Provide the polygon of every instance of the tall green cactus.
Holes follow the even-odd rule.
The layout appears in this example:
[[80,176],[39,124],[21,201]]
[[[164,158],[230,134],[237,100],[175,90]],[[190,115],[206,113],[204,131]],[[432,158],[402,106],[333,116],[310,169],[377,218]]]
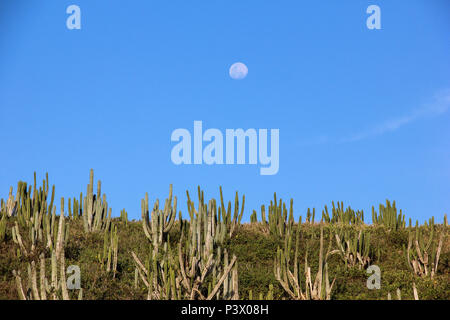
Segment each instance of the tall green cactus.
[[379,215],[372,206],[372,220],[373,224],[383,225],[390,230],[394,230],[395,231],[400,229],[405,228],[406,224],[405,219],[405,215],[402,214],[401,208],[397,215],[397,210],[395,201],[394,200],[391,206],[390,200],[386,200],[386,206],[379,204]]
[[236,232],[238,227],[240,226],[244,210],[245,200],[245,195],[243,195],[242,200],[242,204],[241,209],[239,214],[239,198],[237,190],[235,196],[234,210],[233,217],[231,217],[231,201],[228,202],[228,206],[226,211],[223,197],[222,188],[220,185],[220,194],[221,206],[219,209],[219,217],[221,214],[222,219],[226,226],[230,239]]
[[124,222],[127,227],[128,223],[128,214],[126,210],[124,209],[122,210],[121,210],[120,214],[120,218],[122,222]]
[[151,212],[151,217],[149,211],[149,200],[148,193],[146,193],[145,198],[141,200],[141,204],[142,224],[145,235],[151,242],[155,251],[166,239],[168,234],[173,227],[176,215],[177,205],[177,196],[174,197],[173,206],[172,205],[172,196],[173,188],[170,184],[169,198],[165,200],[164,210],[160,210],[159,205],[159,200],[157,199]]
[[[66,284],[65,267],[65,257],[64,250],[67,239],[68,230],[65,224],[64,209],[64,198],[61,199],[62,206],[58,226],[55,245],[51,249],[51,276],[50,281],[47,280],[46,273],[46,262],[45,253],[43,252],[39,255],[40,275],[40,281],[37,280],[36,262],[33,260],[28,265],[28,288],[24,292],[20,270],[13,270],[13,274],[15,278],[19,298],[23,300],[45,300],[49,297],[54,300],[61,299],[66,300],[70,299]],[[82,295],[82,291],[80,290],[80,298]]]
[[[215,199],[211,199],[208,201],[208,205],[205,204],[203,191],[198,186],[198,192],[199,198],[198,208],[196,209],[193,201],[191,201],[188,190],[187,193],[187,200],[188,210],[190,217],[190,227],[189,236],[198,239],[197,244],[201,241],[205,242],[211,248],[217,244],[223,244],[227,235],[231,236],[232,232],[231,227],[231,223],[227,223],[228,219],[226,215],[223,216],[221,207],[217,208],[217,204]],[[231,204],[229,202],[229,208],[231,208]]]
[[110,230],[104,233],[104,242],[103,249],[102,253],[98,253],[98,259],[101,265],[102,270],[108,273],[112,272],[113,278],[115,278],[117,270],[118,253],[118,249],[119,239],[117,232],[117,226],[111,224]]
[[6,231],[7,223],[7,216],[5,213],[4,215],[0,215],[0,243],[1,243],[6,240],[6,235],[7,235]]
[[345,225],[364,224],[364,210],[358,211],[353,210],[350,206],[344,210],[344,206],[343,202],[337,202],[337,209],[334,202],[332,200],[332,216],[330,217],[327,206],[325,208],[322,212],[322,221],[328,223],[334,224]]
[[339,254],[345,263],[346,266],[350,268],[357,266],[361,269],[367,267],[370,263],[371,259],[370,244],[370,234],[366,233],[362,230],[360,230],[357,237],[351,235],[349,231],[343,232],[336,232],[335,236],[338,249],[332,252],[340,253]]
[[[301,283],[301,275],[299,257],[300,228],[298,228],[296,235],[296,242],[294,258],[291,264],[290,253],[290,248],[289,241],[285,241],[285,246],[284,250],[278,248],[274,263],[274,273],[277,280],[286,292],[295,300],[327,300],[331,299],[331,292],[334,285],[335,278],[330,285],[329,279],[327,258],[331,253],[331,240],[326,254],[324,256],[323,241],[323,226],[321,223],[320,231],[319,268],[313,283],[311,273],[311,269],[308,263],[308,252],[305,256],[305,266],[304,270],[305,286],[303,290]],[[293,263],[293,269],[290,268]]]
[[[268,227],[271,234],[282,238],[289,237],[292,233],[292,228],[294,224],[293,207],[293,198],[290,202],[289,215],[287,210],[286,205],[281,198],[278,203],[276,193],[274,193],[274,198],[273,203],[271,200],[268,210]],[[265,217],[265,208],[266,207],[262,206],[262,213]]]
[[111,209],[108,210],[108,205],[106,199],[106,194],[102,195],[101,190],[101,182],[102,181],[98,180],[97,185],[97,192],[95,195],[93,191],[94,185],[94,172],[92,168],[90,171],[90,178],[89,183],[87,186],[87,192],[85,197],[81,204],[81,199],[83,199],[82,194],[80,196],[80,206],[82,205],[83,209],[82,214],[85,232],[91,232],[108,230],[111,222]]
[[[434,224],[434,219],[429,221],[431,225],[420,228],[416,220],[415,233],[415,238],[410,229],[409,233],[408,248],[403,247],[406,262],[409,269],[415,274],[420,277],[425,277],[430,276],[431,279],[436,275],[439,263],[440,256],[443,243],[447,231],[446,222],[446,217],[445,215],[443,228],[440,234],[438,245],[433,241],[435,225]],[[428,229],[428,240],[425,239],[424,229]],[[414,249],[412,248],[414,243]]]

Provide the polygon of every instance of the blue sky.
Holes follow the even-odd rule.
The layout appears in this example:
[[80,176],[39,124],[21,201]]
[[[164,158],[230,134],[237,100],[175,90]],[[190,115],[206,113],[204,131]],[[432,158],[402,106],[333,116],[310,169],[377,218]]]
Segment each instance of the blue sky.
[[[41,179],[49,172],[50,182],[55,184],[58,197],[76,196],[85,191],[90,168],[94,168],[96,179],[100,179],[115,216],[125,207],[131,218],[140,218],[140,199],[148,192],[152,200],[166,197],[171,182],[179,199],[179,207],[186,217],[185,190],[195,194],[197,185],[202,186],[208,198],[218,196],[219,185],[223,186],[225,198],[233,201],[235,190],[246,195],[245,221],[249,220],[251,212],[272,199],[274,190],[285,201],[293,197],[296,218],[310,207],[320,211],[334,200],[366,211],[366,220],[370,222],[370,207],[388,199],[395,200],[407,216],[422,222],[433,215],[440,221],[450,208],[450,4],[447,0],[421,1],[173,1],[51,0],[3,0],[0,5],[0,138],[1,142],[0,179],[1,197],[6,198],[10,186],[21,180],[32,182],[33,172]],[[261,176],[256,165],[174,165],[171,160],[171,132],[179,127],[193,131],[193,120],[202,120],[204,128],[280,129],[280,167],[277,175]],[[68,30],[66,9],[71,3],[81,7],[81,30]],[[368,30],[366,9],[371,3],[381,7],[381,30]],[[249,72],[244,80],[232,80],[228,74],[229,67],[239,60],[247,65]]]

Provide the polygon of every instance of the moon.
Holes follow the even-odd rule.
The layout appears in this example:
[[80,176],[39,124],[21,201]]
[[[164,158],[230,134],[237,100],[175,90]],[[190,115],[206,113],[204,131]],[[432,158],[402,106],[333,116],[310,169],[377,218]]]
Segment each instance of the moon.
[[243,79],[247,76],[248,72],[248,68],[247,67],[244,63],[238,62],[236,62],[231,66],[229,70],[229,74],[232,79],[239,80]]

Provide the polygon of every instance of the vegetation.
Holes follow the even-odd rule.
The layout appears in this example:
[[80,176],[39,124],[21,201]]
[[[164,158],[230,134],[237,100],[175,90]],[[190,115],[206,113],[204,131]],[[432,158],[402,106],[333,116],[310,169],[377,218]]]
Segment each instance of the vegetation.
[[[333,299],[392,299],[392,293],[396,299],[450,299],[450,244],[446,215],[443,224],[435,224],[434,217],[421,226],[417,223],[406,226],[404,213],[397,211],[395,202],[379,205],[379,212],[372,210],[373,225],[364,223],[364,212],[333,202],[331,212],[325,207],[319,222],[314,208],[307,211],[304,223],[301,216],[295,222],[293,200],[289,203],[289,211],[284,202],[275,195],[267,207],[262,206],[259,220],[257,211],[253,210],[249,224],[240,223],[244,212],[245,196],[241,202],[237,192],[233,203],[224,201],[221,187],[219,204],[215,199],[206,200],[204,192],[198,187],[198,201],[193,201],[187,192],[187,212],[190,219],[183,219],[182,209],[177,212],[177,199],[172,186],[162,208],[157,199],[152,206],[147,193],[142,201],[141,221],[129,221],[126,209],[120,210],[120,217],[113,218],[105,196],[101,191],[101,181],[97,182],[97,193],[93,193],[94,175],[91,169],[86,196],[60,201],[59,216],[54,202],[55,186],[50,191],[48,176],[38,188],[35,173],[33,186],[20,181],[16,189],[10,188],[8,197],[0,203],[0,299],[277,299],[316,300]],[[381,272],[381,285],[379,289],[368,289],[367,282],[371,274],[366,271],[371,266],[378,266]],[[81,277],[80,287],[68,287],[74,270],[79,270]]]

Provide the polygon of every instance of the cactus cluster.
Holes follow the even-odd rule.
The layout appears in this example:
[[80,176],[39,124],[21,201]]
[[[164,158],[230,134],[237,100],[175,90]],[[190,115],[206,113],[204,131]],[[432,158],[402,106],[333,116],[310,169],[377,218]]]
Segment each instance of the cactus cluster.
[[106,194],[101,194],[101,181],[98,179],[97,188],[97,192],[95,195],[93,191],[94,185],[94,172],[91,168],[90,173],[90,179],[87,188],[86,197],[83,198],[82,193],[80,196],[80,203],[74,203],[74,214],[71,216],[76,216],[76,208],[82,209],[81,214],[83,220],[85,232],[89,232],[109,230],[111,221],[111,207],[108,211],[108,205],[106,199]]
[[273,202],[272,199],[268,208],[268,221],[266,222],[265,206],[263,204],[261,207],[262,224],[267,227],[270,233],[275,236],[282,238],[289,237],[293,232],[294,219],[293,210],[293,199],[290,200],[289,215],[286,207],[286,203],[281,199],[278,200],[275,192]]
[[[149,241],[141,258],[134,252],[127,251],[135,263],[135,288],[144,283],[148,299],[239,299],[238,258],[226,248],[239,229],[244,210],[245,196],[240,200],[237,191],[233,208],[231,200],[226,204],[220,187],[220,203],[214,199],[205,200],[204,192],[198,186],[198,202],[194,203],[186,190],[189,217],[186,221],[179,210],[177,221],[177,199],[170,184],[169,195],[161,208],[157,199],[151,207],[148,194],[141,200],[143,234]],[[68,211],[65,217],[65,200],[61,197],[60,214],[57,215],[54,203],[55,187],[49,188],[48,174],[39,188],[34,174],[34,184],[29,186],[24,182],[18,182],[16,193],[10,188],[7,200],[0,199],[0,243],[10,241],[20,260],[25,260],[27,264],[13,272],[20,299],[69,299],[65,271],[65,248],[69,235],[69,226],[73,223],[88,233],[100,231],[103,238],[103,246],[94,256],[102,272],[117,279],[118,275],[119,245],[119,229],[128,225],[128,215],[124,208],[113,222],[105,195],[101,193],[101,181],[97,185],[97,194],[93,193],[94,175],[92,169],[86,195],[68,200]],[[277,281],[290,298],[303,300],[316,299],[330,299],[335,281],[330,281],[327,258],[338,253],[346,267],[364,269],[374,260],[369,227],[364,224],[364,212],[344,207],[343,203],[332,204],[331,213],[325,206],[320,223],[320,246],[318,254],[318,267],[314,276],[308,261],[310,257],[310,238],[316,240],[317,236],[315,209],[307,209],[306,224],[302,224],[302,216],[295,223],[292,198],[289,207],[274,193],[274,199],[269,203],[267,218],[265,205],[261,206],[261,222],[255,210],[250,218],[253,230],[257,228],[280,245],[274,255],[274,274]],[[446,215],[443,227],[435,225],[433,216],[423,227],[408,225],[409,237],[408,246],[404,247],[405,261],[414,274],[423,278],[432,278],[436,276],[442,249],[448,231]],[[396,204],[387,201],[385,206],[380,204],[379,215],[373,208],[373,223],[389,231],[405,228],[405,217],[401,211],[397,213]],[[274,285],[270,284],[267,292],[256,293],[247,290],[249,299],[274,299]],[[324,245],[324,229],[330,231],[327,251]],[[28,281],[23,282],[20,270],[28,273]],[[48,269],[52,273],[47,280]],[[415,298],[418,293],[413,286]]]
[[123,223],[125,223],[126,227],[128,224],[128,214],[126,210],[124,209],[122,209],[120,213],[120,218]]
[[[220,208],[218,211],[215,199],[210,199],[207,206],[204,201],[204,193],[198,188],[199,197],[198,210],[188,195],[188,210],[191,218],[189,222],[183,221],[180,213],[180,221],[181,235],[179,240],[177,254],[171,248],[168,234],[157,233],[158,238],[145,264],[139,259],[135,253],[131,252],[136,268],[136,277],[141,279],[148,291],[147,299],[207,299],[238,299],[238,277],[236,255],[229,260],[228,252],[219,246],[224,242],[226,234],[232,235],[231,229],[227,229],[227,222],[231,222],[228,226],[232,227],[233,220],[228,220],[228,213]],[[172,226],[171,217],[172,210],[159,213],[163,219],[153,221],[160,221],[159,230],[164,230],[163,224],[167,221],[167,226]],[[166,208],[170,208],[172,188],[169,197],[166,201]]]
[[379,213],[376,212],[374,207],[372,207],[372,220],[373,224],[383,225],[390,230],[394,230],[395,231],[400,229],[405,228],[405,215],[402,214],[402,210],[400,209],[398,214],[395,201],[394,200],[391,206],[390,200],[386,200],[386,207],[382,204],[379,205]]
[[[47,260],[43,251],[39,256],[39,280],[38,282],[37,274],[36,261],[32,260],[27,266],[28,272],[28,284],[25,291],[22,282],[20,271],[13,270],[13,274],[15,278],[17,289],[19,296],[22,300],[46,300],[49,298],[53,300],[61,299],[66,300],[70,299],[67,287],[64,249],[66,240],[67,228],[65,225],[64,208],[64,199],[61,199],[62,206],[58,226],[55,244],[51,249],[51,256],[50,260],[51,270],[51,275],[50,280],[47,279],[46,270],[46,264]],[[79,293],[79,298],[82,299],[82,289]]]
[[362,230],[360,230],[357,237],[351,235],[350,231],[346,231],[336,232],[335,236],[338,249],[337,251],[345,263],[346,267],[352,268],[358,265],[359,269],[365,268],[369,265],[371,260],[370,255],[370,235]]
[[[308,264],[308,251],[305,256],[304,272],[305,285],[303,289],[301,284],[303,279],[299,260],[299,254],[300,228],[297,229],[294,259],[292,261],[290,256],[291,240],[286,241],[284,249],[278,248],[274,263],[274,273],[276,278],[285,291],[295,300],[331,300],[331,293],[335,280],[334,278],[330,285],[329,279],[327,258],[332,254],[331,247],[331,240],[329,243],[328,249],[324,256],[324,243],[323,226],[321,223],[320,230],[320,238],[319,265],[316,277],[312,280],[311,268]],[[290,268],[293,264],[293,269]]]
[[147,192],[145,198],[141,200],[141,206],[142,224],[145,235],[151,242],[155,251],[158,251],[158,247],[165,241],[167,240],[167,236],[169,232],[173,227],[176,215],[177,201],[177,197],[174,197],[173,206],[172,203],[172,198],[173,188],[170,184],[169,198],[165,200],[164,210],[159,209],[159,200],[157,199],[150,214],[149,211],[149,197]]
[[410,229],[409,232],[409,239],[407,249],[403,248],[408,268],[416,275],[420,277],[428,277],[433,278],[437,272],[442,247],[445,235],[446,236],[447,217],[445,214],[444,221],[444,227],[441,232],[439,237],[439,241],[437,245],[434,241],[434,231],[436,227],[434,224],[434,219],[430,219],[430,224],[426,228],[428,232],[428,240],[425,239],[424,231],[419,228],[418,221],[416,221],[415,231],[414,236]]
[[226,227],[230,238],[234,235],[238,227],[241,223],[242,218],[244,210],[245,200],[245,194],[242,198],[242,205],[239,211],[239,198],[238,193],[236,190],[233,217],[231,217],[232,208],[230,200],[228,203],[227,209],[226,211],[223,198],[222,187],[220,187],[220,193],[221,207],[219,208],[218,217],[222,216],[222,220]]
[[[53,186],[49,205],[47,203],[49,192],[48,174],[47,174],[42,186],[37,189],[36,182],[36,172],[34,175],[34,183],[33,187],[29,186],[24,182],[19,181],[15,201],[11,189],[6,207],[6,215],[10,215],[15,217],[14,225],[11,230],[13,240],[18,246],[18,253],[27,256],[33,254],[39,245],[52,250],[56,242],[58,224],[56,214],[56,206],[53,205],[55,191],[55,187]],[[61,208],[65,207],[63,197],[61,200]],[[65,233],[66,238],[68,235],[68,228]],[[25,234],[20,233],[25,230]]]
[[335,206],[334,200],[332,203],[332,216],[330,217],[327,206],[326,205],[322,213],[322,221],[327,223],[344,225],[359,224],[364,224],[364,214],[363,210],[354,211],[350,206],[344,210],[344,206],[343,202],[337,202],[337,209]]

